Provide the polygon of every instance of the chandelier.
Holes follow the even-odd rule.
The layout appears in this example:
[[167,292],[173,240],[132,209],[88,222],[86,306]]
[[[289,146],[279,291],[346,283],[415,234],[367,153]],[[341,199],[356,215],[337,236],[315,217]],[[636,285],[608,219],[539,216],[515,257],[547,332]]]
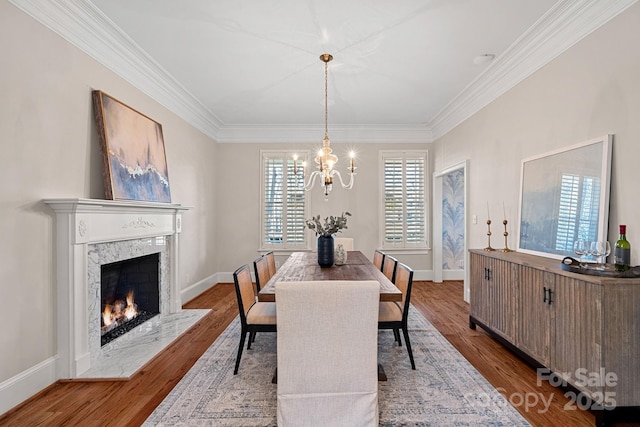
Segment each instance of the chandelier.
[[[355,169],[355,154],[352,150],[349,155],[350,157],[350,162],[348,170],[349,176],[349,182],[345,185],[340,172],[333,168],[338,161],[338,157],[332,153],[330,145],[330,140],[328,136],[328,64],[334,57],[330,54],[326,53],[319,56],[320,60],[324,62],[325,78],[325,133],[322,147],[317,153],[315,160],[317,167],[310,175],[305,184],[304,180],[306,171],[306,162],[302,162],[302,168],[304,189],[308,191],[313,187],[317,179],[320,178],[321,186],[326,200],[333,186],[334,178],[336,175],[343,189],[351,189],[354,183]],[[298,174],[297,159],[297,155],[294,155],[294,174]]]

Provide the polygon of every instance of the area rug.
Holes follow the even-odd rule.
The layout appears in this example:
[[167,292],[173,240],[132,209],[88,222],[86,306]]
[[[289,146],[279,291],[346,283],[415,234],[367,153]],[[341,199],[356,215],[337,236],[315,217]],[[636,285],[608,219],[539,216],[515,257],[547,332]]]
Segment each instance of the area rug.
[[[394,345],[393,332],[379,331],[379,359],[388,377],[388,381],[379,383],[380,426],[530,426],[508,402],[415,308],[411,306],[409,318],[409,330],[416,366],[416,371],[411,369],[406,347]],[[237,317],[196,363],[145,422],[143,426],[276,426],[276,385],[271,382],[276,366],[276,333],[259,333],[250,350],[244,350],[238,375],[233,375],[235,360],[240,333],[239,319]]]

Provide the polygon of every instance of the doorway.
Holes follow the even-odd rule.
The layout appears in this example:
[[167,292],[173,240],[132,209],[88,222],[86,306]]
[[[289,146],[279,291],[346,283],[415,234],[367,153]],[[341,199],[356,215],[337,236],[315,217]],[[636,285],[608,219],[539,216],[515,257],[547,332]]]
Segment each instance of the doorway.
[[466,275],[468,262],[467,245],[468,228],[467,223],[467,210],[468,188],[467,178],[468,160],[451,166],[434,174],[433,207],[433,241],[434,245],[433,260],[434,282],[440,283],[444,280],[465,280],[464,300],[468,302],[468,281]]

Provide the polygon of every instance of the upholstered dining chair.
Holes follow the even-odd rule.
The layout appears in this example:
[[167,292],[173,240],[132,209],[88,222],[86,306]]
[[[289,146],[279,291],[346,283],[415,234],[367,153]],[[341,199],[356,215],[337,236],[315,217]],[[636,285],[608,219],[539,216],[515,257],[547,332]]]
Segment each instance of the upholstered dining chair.
[[342,244],[345,251],[353,251],[354,249],[354,239],[352,238],[336,238],[338,237],[334,238],[334,247],[337,247],[338,244]]
[[276,272],[276,266],[274,253],[273,251],[269,251],[263,255],[267,260],[268,267],[269,273],[269,278],[273,276]]
[[277,426],[378,426],[377,323],[380,284],[376,281],[330,281],[277,282],[275,291],[278,308],[277,370]]
[[268,259],[264,255],[259,257],[253,261],[254,270],[256,282],[256,296],[260,290],[268,281],[271,277],[269,270],[268,263]]
[[256,332],[276,332],[277,328],[276,310],[276,306],[274,302],[256,302],[253,283],[251,277],[249,265],[245,264],[236,270],[233,275],[238,304],[241,327],[241,334],[235,366],[234,375],[238,372],[244,344],[247,334],[251,334],[247,346],[248,351],[250,348],[252,339],[251,335],[255,335]]
[[385,253],[382,251],[378,249],[374,250],[373,263],[380,271],[382,271],[383,263],[384,263]]
[[402,330],[410,360],[412,369],[416,369],[408,332],[408,326],[407,326],[413,275],[413,270],[403,263],[398,263],[395,274],[395,285],[402,293],[402,302],[391,302],[385,301],[379,302],[379,316],[378,329],[392,329],[397,342],[402,346],[399,330]]
[[396,269],[398,263],[397,259],[387,254],[386,254],[384,258],[383,263],[382,272],[390,281],[394,282]]

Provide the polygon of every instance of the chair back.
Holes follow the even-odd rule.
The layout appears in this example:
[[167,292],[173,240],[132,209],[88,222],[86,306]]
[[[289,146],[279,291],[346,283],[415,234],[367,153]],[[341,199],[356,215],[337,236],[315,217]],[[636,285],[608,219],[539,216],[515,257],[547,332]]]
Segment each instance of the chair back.
[[270,251],[266,253],[265,252],[264,256],[267,260],[269,274],[269,278],[273,276],[276,272],[276,266],[274,252]]
[[253,283],[251,279],[250,269],[247,263],[236,270],[233,274],[234,281],[239,310],[240,318],[243,325],[247,325],[246,317],[249,310],[256,302]]
[[413,271],[410,267],[402,263],[397,263],[395,275],[395,280],[394,284],[402,293],[402,300],[401,307],[403,311],[403,319],[408,315],[411,291],[412,287]]
[[382,271],[384,259],[385,257],[385,253],[378,249],[376,249],[374,253],[373,260],[373,264],[381,271]]
[[278,426],[378,426],[377,326],[380,284],[376,281],[337,281],[276,282],[277,320],[277,416]]
[[256,281],[256,296],[260,289],[266,285],[271,276],[269,272],[268,259],[264,256],[262,256],[253,261],[254,270]]
[[353,251],[354,249],[354,239],[352,238],[334,238],[334,247],[337,247],[338,244],[342,244],[345,251]]
[[385,255],[383,263],[382,273],[391,281],[394,282],[395,280],[395,276],[396,268],[398,263],[397,259],[389,255]]

